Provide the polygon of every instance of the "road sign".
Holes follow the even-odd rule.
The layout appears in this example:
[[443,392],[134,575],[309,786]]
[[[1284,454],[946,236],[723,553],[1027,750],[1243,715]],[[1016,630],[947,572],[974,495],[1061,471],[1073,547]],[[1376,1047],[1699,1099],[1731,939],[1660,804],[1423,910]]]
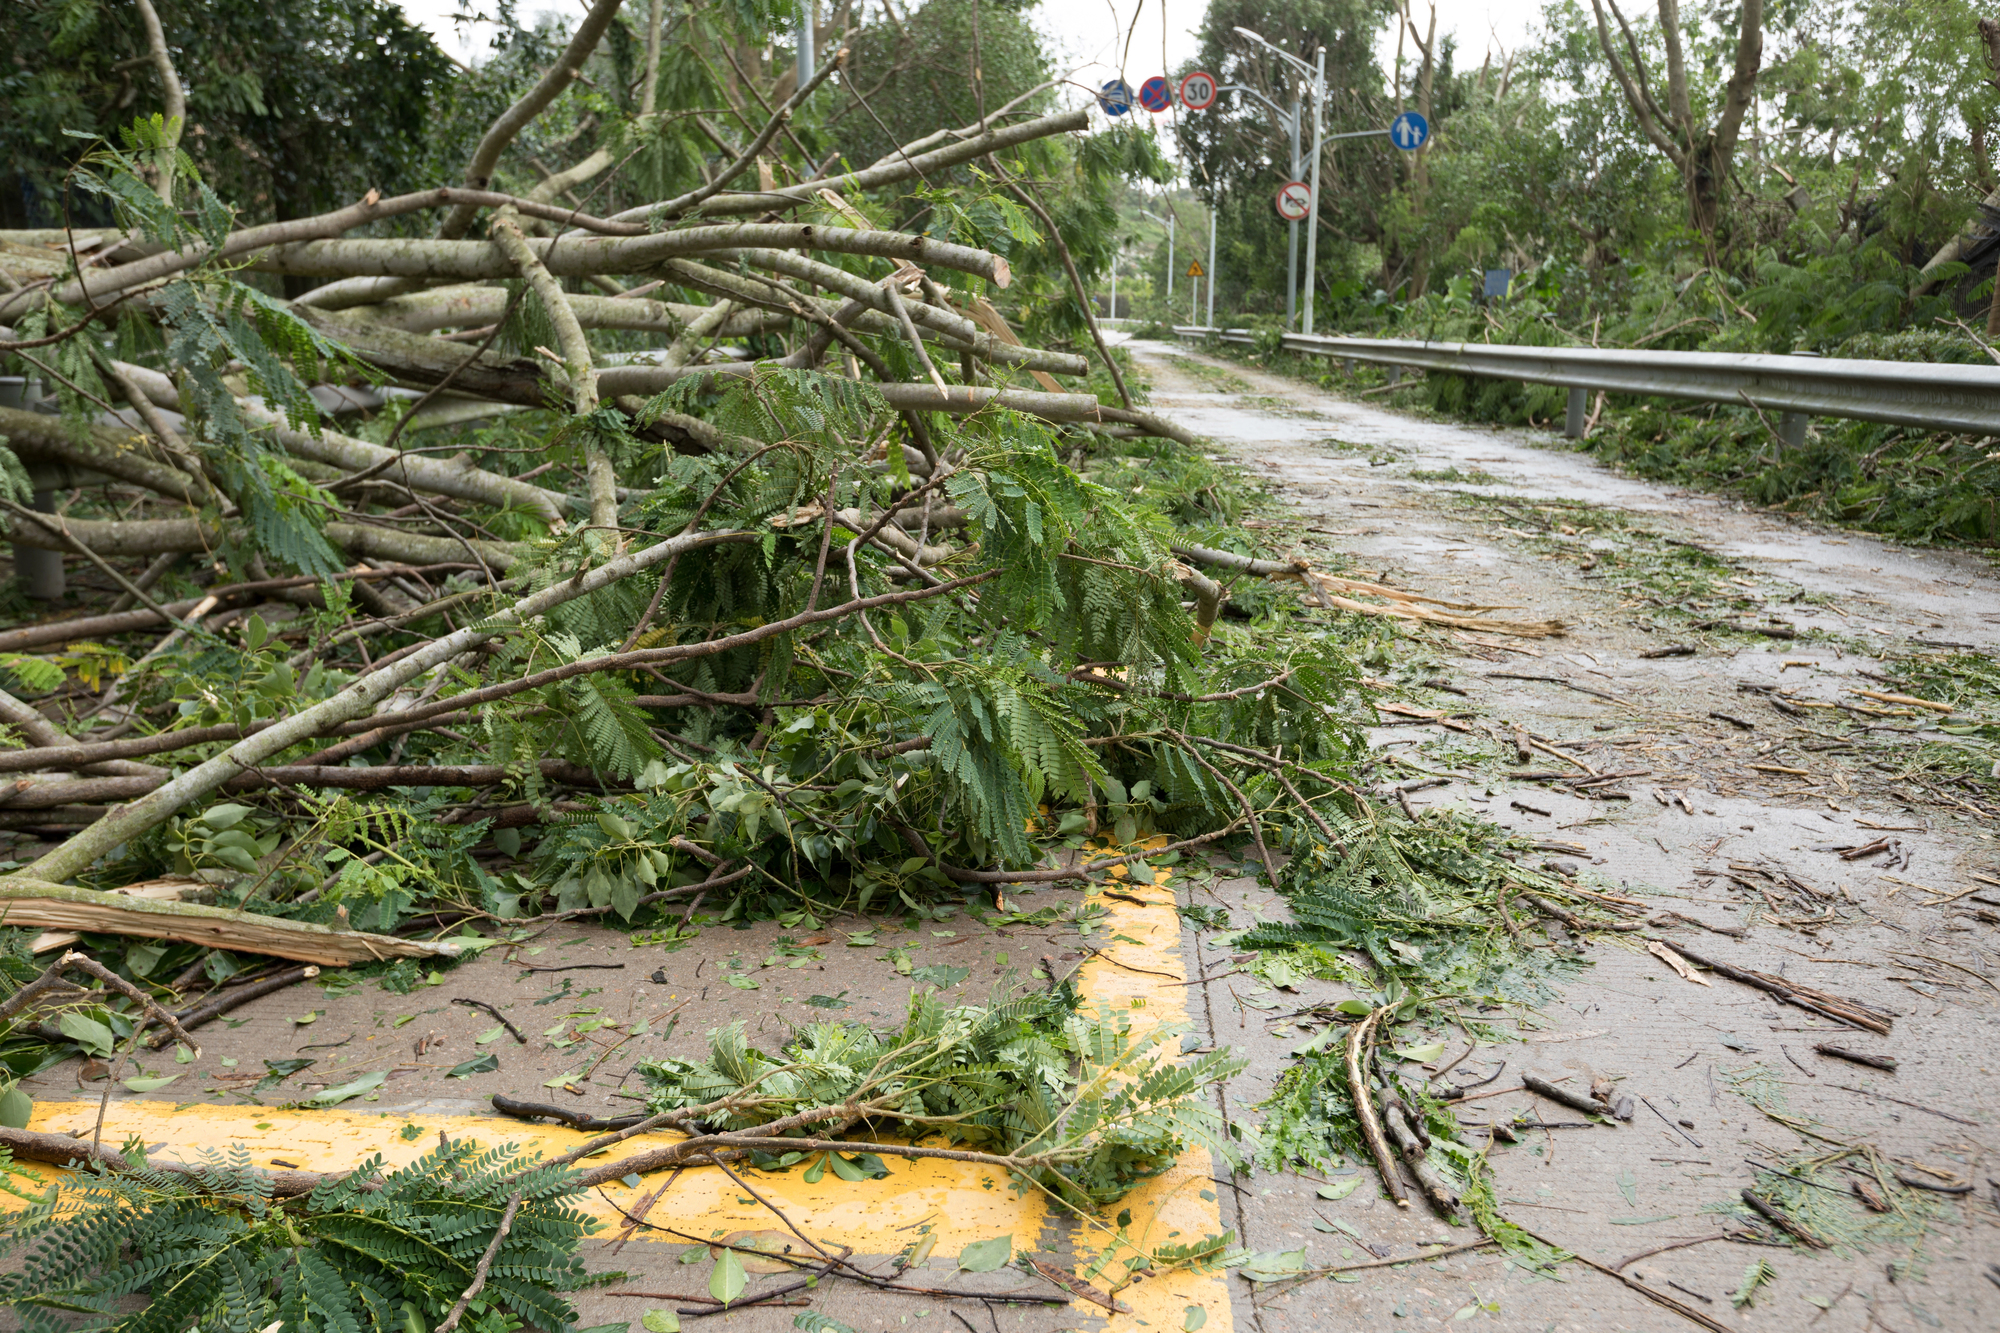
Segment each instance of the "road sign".
[[1150,112],[1159,113],[1166,111],[1172,104],[1172,96],[1169,83],[1164,76],[1153,76],[1143,82],[1138,92],[1139,103]]
[[1406,151],[1416,151],[1426,143],[1430,133],[1427,121],[1421,114],[1413,111],[1404,111],[1392,123],[1388,132],[1395,146]]
[[1190,262],[1186,275],[1191,278],[1200,278],[1205,276],[1205,270],[1198,258]]
[[1114,117],[1126,114],[1131,108],[1134,101],[1134,94],[1129,84],[1121,77],[1102,83],[1098,97],[1099,104],[1106,114]]
[[1212,74],[1196,71],[1185,76],[1181,81],[1179,90],[1182,104],[1191,110],[1205,110],[1215,102],[1218,91],[1218,82]]
[[1292,181],[1279,188],[1276,197],[1276,211],[1281,218],[1289,222],[1302,221],[1310,214],[1312,200],[1310,187],[1303,181]]

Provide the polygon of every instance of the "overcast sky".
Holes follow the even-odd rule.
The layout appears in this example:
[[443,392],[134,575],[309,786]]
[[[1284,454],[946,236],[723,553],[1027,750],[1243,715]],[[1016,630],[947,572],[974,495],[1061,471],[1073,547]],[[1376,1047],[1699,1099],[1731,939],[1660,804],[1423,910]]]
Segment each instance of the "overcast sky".
[[[1205,0],[1052,0],[1033,11],[1035,21],[1050,38],[1053,51],[1068,68],[1080,68],[1079,81],[1101,83],[1122,67],[1134,84],[1162,70],[1162,46],[1166,68],[1192,58],[1197,48],[1195,34],[1206,8]],[[1439,32],[1457,32],[1461,66],[1478,62],[1495,40],[1512,51],[1539,21],[1543,0],[1437,0]],[[457,28],[449,19],[458,6],[455,0],[400,0],[406,14],[435,34],[442,45],[463,60],[475,60],[486,48],[486,36]],[[524,0],[520,11],[529,15],[556,8],[582,13],[579,0],[559,6]],[[1393,57],[1394,37],[1385,35],[1385,57]],[[1124,58],[1129,31],[1129,58]]]

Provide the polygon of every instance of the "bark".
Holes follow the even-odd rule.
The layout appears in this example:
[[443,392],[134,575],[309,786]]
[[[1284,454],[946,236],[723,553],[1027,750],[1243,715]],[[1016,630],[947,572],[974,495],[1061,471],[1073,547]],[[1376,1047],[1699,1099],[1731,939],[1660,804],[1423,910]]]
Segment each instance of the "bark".
[[765,151],[781,127],[785,126],[791,116],[840,65],[847,55],[847,49],[843,47],[783,103],[756,138],[729,164],[720,170],[711,181],[695,191],[658,206],[657,215],[677,217],[699,209],[703,203],[719,193]]
[[[530,248],[510,213],[504,209],[492,222],[490,233],[497,248],[531,288],[554,327],[564,363],[571,411],[586,418],[598,408],[597,375],[588,340],[569,305],[566,293]],[[584,448],[591,526],[610,533],[616,529],[618,517],[617,476],[596,435],[586,427]]]
[[197,507],[206,501],[205,487],[174,466],[149,458],[142,451],[144,437],[127,429],[106,425],[89,425],[84,430],[85,439],[80,443],[71,432],[72,428],[59,417],[0,407],[0,434],[24,463],[57,463],[75,470],[78,474],[95,472]]
[[[357,767],[334,765],[289,765],[263,768],[231,778],[221,789],[234,793],[284,787],[305,787],[359,791],[380,791],[392,788],[483,787],[503,785],[522,777],[520,770],[502,765],[388,765]],[[142,774],[36,782],[22,781],[0,789],[0,808],[11,810],[43,809],[72,804],[100,804],[142,796],[163,786],[173,777],[167,770],[140,765],[125,766],[149,770]],[[546,778],[572,785],[597,787],[604,784],[599,775],[586,768],[560,760],[537,760],[538,771]]]
[[537,408],[549,406],[551,389],[541,362],[489,352],[468,358],[465,349],[459,345],[374,324],[356,314],[294,304],[293,311],[315,331],[343,343],[360,360],[409,383],[434,386],[451,375],[454,388],[477,398]]
[[462,951],[458,944],[408,940],[279,919],[229,908],[108,893],[41,880],[23,871],[0,879],[0,912],[11,925],[168,939],[328,965],[339,965],[395,957],[457,957]]
[[[78,520],[49,515],[50,520],[101,556],[148,556],[171,552],[209,554],[221,550],[225,542],[248,543],[247,533],[230,532],[195,519],[129,520]],[[476,558],[496,567],[509,567],[528,553],[524,545],[412,533],[353,523],[328,523],[322,531],[331,544],[354,556],[370,556],[413,564],[442,563]],[[60,537],[36,524],[20,523],[9,532],[8,539],[16,544],[46,550],[70,550]]]
[[[182,249],[161,251],[109,269],[89,269],[84,278],[69,283],[57,291],[57,299],[68,306],[104,301],[117,294],[163,280],[210,260],[229,260],[261,251],[275,245],[335,237],[369,223],[455,202],[474,207],[511,207],[552,220],[633,237],[648,234],[643,226],[588,217],[576,211],[492,192],[460,190],[444,187],[384,199],[372,194],[355,204],[328,213],[265,224],[229,234],[219,248],[197,241]],[[47,292],[35,289],[0,300],[0,319],[42,307]]]
[[[354,315],[382,327],[410,333],[426,333],[447,327],[478,328],[499,320],[507,304],[508,292],[500,287],[461,285],[415,293],[357,309]],[[637,297],[607,297],[571,293],[568,300],[579,322],[585,329],[613,329],[676,334],[709,307]],[[783,327],[787,320],[743,310],[732,315],[718,333],[723,338],[742,337]]]
[[[1713,254],[1722,219],[1723,197],[1744,117],[1752,105],[1761,64],[1763,37],[1763,0],[1743,0],[1737,18],[1738,28],[1730,75],[1719,95],[1713,123],[1702,124],[1696,114],[1687,70],[1678,0],[1657,0],[1668,83],[1664,109],[1653,95],[1637,41],[1615,0],[1592,0],[1600,47],[1643,133],[1681,172],[1690,222],[1702,236]],[[1617,20],[1622,41],[1613,41],[1606,18],[1606,7]]]
[[163,117],[166,124],[167,151],[162,153],[155,188],[161,199],[171,206],[173,201],[174,153],[183,132],[186,113],[185,93],[172,60],[160,20],[151,0],[136,0],[147,41],[148,53],[163,88]]
[[[26,751],[8,753],[0,757],[10,759],[19,754],[33,761],[38,755],[46,765],[48,752],[71,746],[71,740],[36,709],[0,689],[0,721],[12,726],[32,748]],[[164,774],[165,770],[149,765],[115,759],[87,764],[78,771],[105,776]]]
[[539,591],[472,626],[434,640],[397,661],[364,674],[342,691],[243,741],[155,791],[115,810],[27,867],[24,875],[59,881],[77,875],[115,847],[165,821],[185,805],[200,800],[242,772],[256,768],[288,748],[333,726],[368,715],[404,684],[557,606],[658,565],[679,553],[720,543],[754,538],[754,534],[709,531],[670,538]]
[[[964,141],[913,157],[898,153],[864,169],[766,192],[718,195],[703,202],[701,212],[707,216],[750,214],[810,204],[824,188],[849,196],[916,177],[923,177],[1024,143],[1062,133],[1084,131],[1090,124],[1089,112],[1081,108],[975,134]],[[642,220],[654,212],[654,206],[643,206],[612,215],[614,221]]]
[[[891,408],[901,411],[935,411],[957,416],[971,415],[997,406],[1058,423],[1099,422],[1113,409],[1101,408],[1094,395],[990,388],[982,386],[950,386],[944,392],[929,384],[884,383],[871,385]],[[769,368],[753,363],[673,368],[635,364],[604,368],[599,381],[606,395],[651,395],[687,377],[706,376],[722,379],[753,377]]]
[[[747,249],[731,255],[708,256],[717,262],[737,257],[751,265],[824,287],[867,309],[858,321],[851,314],[843,321],[840,311],[828,304],[822,307],[836,320],[868,332],[896,334],[901,331],[882,285],[803,255],[772,249]],[[932,303],[905,300],[912,321],[940,337],[955,350],[968,350],[988,361],[1073,376],[1087,374],[1088,361],[1080,356],[1029,348],[997,338],[963,315]],[[696,285],[741,299],[775,305],[767,289],[761,295],[755,282],[691,259],[671,260],[664,268]],[[812,355],[797,358],[801,364],[822,354],[831,337],[814,335]]]
[[[468,189],[486,190],[501,155],[518,134],[561,94],[569,89],[618,12],[623,0],[595,0],[565,49],[532,88],[502,114],[485,133],[468,163],[464,184]],[[477,208],[461,205],[444,219],[438,232],[441,238],[454,239],[467,233]]]
[[472,466],[386,448],[329,430],[315,434],[292,427],[287,420],[255,404],[245,404],[245,416],[254,423],[269,428],[276,439],[293,455],[356,472],[374,470],[376,475],[409,488],[500,508],[525,508],[552,522],[559,522],[574,504],[570,497]]
[[[527,246],[555,277],[646,272],[668,258],[763,246],[870,256],[939,265],[979,276],[1004,289],[1012,279],[1005,260],[990,252],[912,234],[864,230],[814,224],[734,223],[695,227],[631,238],[565,237],[555,239],[527,238]],[[486,241],[402,239],[316,240],[278,245],[262,251],[251,266],[261,271],[297,275],[337,277],[370,275],[458,281],[489,280],[514,276],[514,267]]]

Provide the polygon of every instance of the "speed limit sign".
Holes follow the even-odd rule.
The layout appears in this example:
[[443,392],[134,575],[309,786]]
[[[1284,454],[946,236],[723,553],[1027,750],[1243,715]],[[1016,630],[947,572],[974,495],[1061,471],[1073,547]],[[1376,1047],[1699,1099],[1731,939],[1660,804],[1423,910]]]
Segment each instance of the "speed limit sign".
[[1198,71],[1185,75],[1178,87],[1182,104],[1191,110],[1204,110],[1214,103],[1218,90],[1217,80],[1212,74]]
[[1284,220],[1294,222],[1304,220],[1311,211],[1311,189],[1304,181],[1291,181],[1282,186],[1277,193],[1275,201],[1277,214]]

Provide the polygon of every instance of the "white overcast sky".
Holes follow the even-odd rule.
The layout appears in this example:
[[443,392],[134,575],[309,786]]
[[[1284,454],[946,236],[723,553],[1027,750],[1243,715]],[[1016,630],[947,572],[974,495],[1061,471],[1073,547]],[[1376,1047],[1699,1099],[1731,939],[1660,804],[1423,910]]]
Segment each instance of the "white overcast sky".
[[[1080,68],[1079,81],[1101,82],[1119,68],[1130,32],[1130,54],[1124,70],[1134,84],[1161,70],[1163,42],[1166,67],[1191,59],[1197,48],[1195,35],[1206,9],[1205,0],[1050,0],[1033,11],[1037,23],[1050,38],[1054,52],[1070,68]],[[1461,66],[1478,63],[1495,39],[1509,51],[1521,43],[1539,21],[1543,0],[1437,0],[1439,32],[1457,32]],[[445,48],[463,60],[475,60],[485,51],[485,37],[456,28],[449,18],[458,7],[456,0],[400,0],[407,15],[434,33]],[[525,17],[556,8],[582,14],[581,0],[552,4],[523,0],[519,8]],[[1385,36],[1385,54],[1393,55],[1394,38]],[[1426,10],[1418,3],[1420,22]]]

